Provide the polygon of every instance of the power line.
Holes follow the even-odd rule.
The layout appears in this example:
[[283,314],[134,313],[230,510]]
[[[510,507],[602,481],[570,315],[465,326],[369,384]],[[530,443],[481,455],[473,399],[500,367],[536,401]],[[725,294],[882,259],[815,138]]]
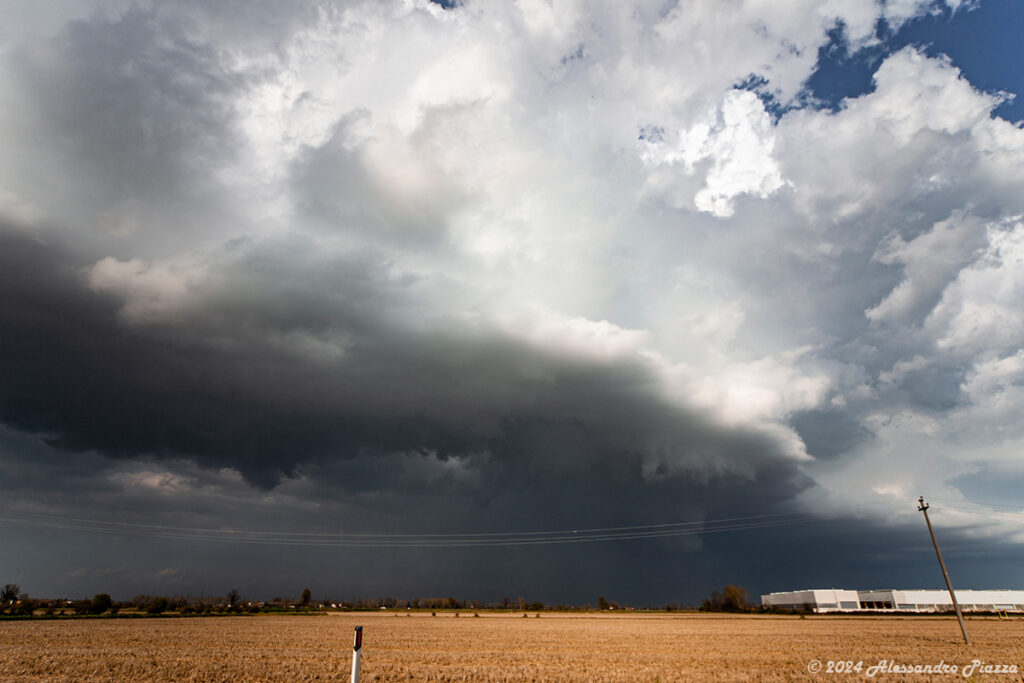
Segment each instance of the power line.
[[439,533],[417,533],[413,534],[391,533],[372,534],[337,532],[302,532],[259,530],[239,530],[218,528],[188,527],[146,524],[118,521],[98,520],[31,512],[0,509],[0,518],[5,514],[13,516],[22,521],[61,522],[101,526],[113,529],[198,533],[227,534],[258,534],[268,536],[296,537],[300,536],[335,539],[446,539],[503,537],[507,536],[524,537],[654,530],[693,527],[699,527],[710,524],[782,519],[799,515],[795,512],[766,514],[706,520],[612,527],[537,531]]
[[947,506],[962,509],[970,509],[963,506],[972,506],[976,508],[1000,508],[1008,510],[1024,512],[1024,506],[1016,506],[1004,504],[985,501],[961,500],[938,498],[932,497],[932,500],[942,502]]
[[289,546],[369,548],[434,548],[544,545],[648,539],[755,530],[824,521],[817,517],[798,517],[796,512],[696,521],[573,530],[452,534],[318,534],[314,533],[173,527],[82,519],[6,510],[0,512],[0,521],[104,535],[145,537],[173,540],[189,540]]

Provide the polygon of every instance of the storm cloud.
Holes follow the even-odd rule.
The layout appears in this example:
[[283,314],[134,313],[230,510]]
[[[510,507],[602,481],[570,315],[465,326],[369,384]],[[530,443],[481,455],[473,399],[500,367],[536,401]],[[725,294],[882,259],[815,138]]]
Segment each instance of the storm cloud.
[[[936,520],[965,548],[996,538],[998,565],[1020,555],[1021,512],[1006,509],[1005,481],[1021,479],[1024,300],[1024,131],[994,113],[1011,95],[977,89],[950,58],[913,45],[881,54],[869,88],[828,107],[807,85],[830,48],[855,56],[931,12],[954,18],[975,9],[960,3],[795,2],[768,8],[739,3],[431,3],[387,3],[103,4],[16,14],[24,30],[0,33],[0,125],[7,149],[0,162],[0,468],[12,541],[29,560],[6,571],[46,577],[44,591],[167,579],[168,590],[202,590],[204,565],[223,563],[215,582],[265,561],[245,590],[280,591],[287,569],[258,548],[235,551],[189,544],[177,555],[150,539],[151,558],[81,568],[52,557],[59,536],[32,537],[26,514],[123,520],[184,528],[368,530],[383,533],[520,532],[793,514],[849,528],[848,552],[865,578],[910,577],[928,562],[868,554],[873,538],[911,539],[919,493],[952,503]],[[830,537],[812,523],[746,537],[729,534],[544,549],[532,558],[464,548],[454,570],[439,553],[405,550],[415,562],[367,551],[336,560],[353,570],[378,567],[365,583],[331,584],[327,570],[306,570],[324,591],[530,593],[578,601],[647,567],[644,582],[621,590],[639,600],[692,599],[737,575],[755,589],[782,589],[788,553]],[[838,561],[798,573],[809,583],[853,575]],[[688,588],[678,587],[666,565],[690,567]],[[748,548],[764,546],[765,566],[749,567]],[[124,538],[104,539],[121,558]]]

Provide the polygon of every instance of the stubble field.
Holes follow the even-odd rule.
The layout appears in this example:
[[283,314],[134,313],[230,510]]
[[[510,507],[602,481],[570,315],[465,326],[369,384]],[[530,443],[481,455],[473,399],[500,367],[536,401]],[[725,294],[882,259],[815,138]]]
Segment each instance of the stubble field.
[[[544,614],[540,617],[504,614],[412,615],[349,613],[324,616],[277,616],[0,622],[0,681],[154,680],[271,681],[348,680],[354,624],[364,625],[362,681],[531,681],[856,680],[969,680],[960,673],[939,676],[877,672],[869,679],[869,668],[884,659],[903,665],[969,665],[975,659],[991,665],[1024,665],[1024,620],[971,619],[968,623],[973,645],[963,644],[954,618],[897,618],[682,615]],[[863,661],[862,671],[846,674],[828,673],[828,660]],[[1020,674],[986,674],[976,668],[972,680],[1022,680]],[[812,674],[813,661],[821,662],[822,671]]]

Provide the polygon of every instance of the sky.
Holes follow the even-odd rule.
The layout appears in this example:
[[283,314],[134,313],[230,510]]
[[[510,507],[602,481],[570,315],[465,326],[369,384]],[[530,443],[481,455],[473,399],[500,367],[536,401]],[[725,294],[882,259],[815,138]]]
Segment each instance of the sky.
[[416,597],[592,603],[600,596],[635,604],[693,603],[728,583],[758,593],[805,588],[939,588],[943,584],[916,499],[925,495],[953,580],[962,588],[1024,588],[1024,217],[1024,62],[1019,45],[1024,6],[1012,0],[548,1],[157,2],[0,0],[0,453],[0,578],[37,597],[147,594],[275,596]]

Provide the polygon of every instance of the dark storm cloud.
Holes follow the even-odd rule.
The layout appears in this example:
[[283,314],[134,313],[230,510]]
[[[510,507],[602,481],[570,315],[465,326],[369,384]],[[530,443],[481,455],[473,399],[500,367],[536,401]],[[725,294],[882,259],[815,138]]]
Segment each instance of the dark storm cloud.
[[82,453],[72,454],[55,450],[37,436],[18,432],[5,427],[0,429],[0,462],[4,475],[0,480],[0,488],[10,498],[17,498],[35,491],[47,491],[52,497],[68,492],[110,494],[118,489],[100,475],[109,468],[111,462],[102,456],[94,453]]
[[[715,426],[709,418],[665,404],[652,388],[649,370],[632,362],[593,362],[539,351],[494,333],[429,329],[413,335],[401,311],[415,310],[414,281],[387,278],[387,269],[371,258],[346,262],[315,258],[294,242],[288,250],[239,244],[187,318],[126,321],[121,299],[87,288],[89,258],[20,234],[3,233],[1,274],[3,386],[0,413],[6,426],[0,446],[10,500],[43,511],[87,510],[84,516],[203,527],[229,520],[233,528],[388,530],[409,532],[532,530],[731,517],[779,509],[811,483],[764,436]],[[693,538],[566,550],[458,552],[459,569],[451,568],[452,557],[411,550],[380,565],[385,550],[348,554],[341,565],[373,576],[360,589],[419,594],[531,595],[549,600],[587,601],[624,580],[633,564],[688,557],[702,546]],[[295,348],[259,342],[299,332],[346,339],[341,358],[295,357]],[[83,566],[79,576],[52,579],[68,587],[114,581],[133,587],[147,572]],[[196,576],[160,575],[174,556],[154,546],[150,584],[198,586]],[[252,485],[276,488],[272,509],[248,500],[245,487],[216,472],[224,467],[239,470]],[[678,593],[635,587],[626,592],[630,599],[679,599]],[[595,564],[575,590],[559,589],[574,582],[583,561]],[[276,582],[272,563],[257,589]],[[96,540],[116,552],[127,541]],[[38,490],[49,491],[45,501],[27,503]],[[411,561],[419,568],[415,579],[402,569]],[[200,558],[208,551],[190,546],[189,554]],[[189,459],[209,469],[191,469]],[[503,570],[486,569],[499,560]]]
[[[948,62],[905,49],[879,62],[875,88],[831,111],[788,109],[773,120],[757,98],[732,86],[756,72],[780,102],[798,104],[817,49],[839,19],[854,51],[888,10],[873,0],[836,4],[811,0],[798,12],[694,2],[686,7],[491,3],[365,2],[132,4],[62,23],[49,14],[23,39],[7,30],[0,46],[0,131],[9,147],[0,158],[0,479],[12,506],[69,517],[79,513],[185,527],[447,532],[585,528],[813,510],[824,519],[868,497],[878,509],[839,533],[789,526],[754,538],[728,535],[513,552],[303,554],[310,567],[337,561],[378,591],[519,593],[516,581],[547,599],[584,599],[636,577],[631,595],[671,600],[676,562],[700,585],[682,599],[697,599],[721,578],[774,588],[802,548],[830,552],[789,575],[809,584],[901,563],[898,551],[869,549],[908,513],[903,499],[933,490],[1005,497],[1019,440],[1020,356],[1020,130],[990,116],[999,99],[974,90]],[[275,550],[201,549],[190,541],[174,585],[204,590],[204,569],[260,566]],[[110,568],[72,566],[26,534],[16,542],[57,585]],[[150,539],[145,577],[160,577],[176,554]],[[996,534],[981,513],[950,521],[971,533]],[[130,540],[106,538],[103,546],[119,558],[133,552]],[[274,557],[264,576],[287,577],[285,559]],[[650,124],[662,134],[637,141],[636,131]]]
[[[426,453],[441,461],[458,455],[476,474],[483,499],[539,481],[619,481],[627,470],[638,482],[681,477],[699,481],[722,473],[755,480],[761,468],[784,458],[772,441],[753,432],[717,427],[709,417],[671,406],[660,397],[650,369],[633,360],[589,361],[535,349],[488,329],[465,331],[416,319],[415,280],[388,277],[386,268],[372,260],[316,258],[301,241],[265,246],[234,245],[213,283],[199,289],[196,305],[177,316],[143,321],[128,319],[113,296],[86,288],[86,267],[67,251],[8,233],[4,237],[2,356],[7,380],[2,390],[2,421],[21,431],[44,434],[53,446],[73,451],[93,450],[115,456],[193,457],[210,466],[236,468],[252,481],[270,487],[308,462],[401,452]],[[349,472],[340,483],[353,489],[402,487],[402,473],[375,478],[373,464],[364,472]],[[311,347],[308,340],[320,340],[330,353]]]

